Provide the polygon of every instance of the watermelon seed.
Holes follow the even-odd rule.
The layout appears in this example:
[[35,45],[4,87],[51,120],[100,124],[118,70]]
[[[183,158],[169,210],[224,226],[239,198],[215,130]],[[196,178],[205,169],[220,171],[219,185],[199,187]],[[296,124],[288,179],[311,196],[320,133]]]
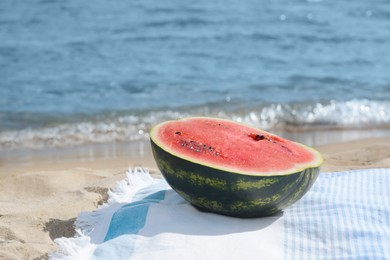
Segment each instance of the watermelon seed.
[[213,147],[212,146],[208,146],[205,144],[198,143],[194,141],[187,141],[181,140],[180,144],[182,147],[186,147],[191,150],[195,152],[201,153],[202,152],[207,152],[215,156],[225,158],[225,156],[219,151]]
[[255,140],[257,141],[265,139],[264,135],[256,135]]
[[182,133],[180,132],[176,132],[174,133],[180,135]]
[[249,134],[249,137],[253,138],[256,142],[257,141],[264,140],[265,138],[265,136],[264,135],[254,134]]

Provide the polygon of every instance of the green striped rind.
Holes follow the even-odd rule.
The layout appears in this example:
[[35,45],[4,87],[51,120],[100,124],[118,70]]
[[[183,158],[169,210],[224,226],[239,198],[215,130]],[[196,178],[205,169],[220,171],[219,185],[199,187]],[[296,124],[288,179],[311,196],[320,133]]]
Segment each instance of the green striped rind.
[[238,217],[252,217],[267,216],[275,214],[299,200],[310,188],[318,176],[319,172],[319,167],[309,168],[292,174],[272,176],[258,176],[238,174],[198,164],[175,156],[159,147],[151,140],[153,154],[157,164],[164,177],[170,186],[180,195],[185,199],[200,209],[220,214]]

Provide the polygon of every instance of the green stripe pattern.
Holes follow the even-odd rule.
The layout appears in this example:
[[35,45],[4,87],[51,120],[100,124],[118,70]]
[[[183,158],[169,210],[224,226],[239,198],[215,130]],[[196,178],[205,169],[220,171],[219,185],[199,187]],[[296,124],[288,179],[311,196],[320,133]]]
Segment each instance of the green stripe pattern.
[[176,192],[186,200],[201,210],[229,216],[247,218],[268,216],[276,214],[297,201],[308,191],[315,181],[319,174],[319,167],[309,168],[292,174],[273,176],[256,176],[239,174],[209,167],[180,158],[162,149],[151,140],[152,149],[155,160],[161,172],[168,183]]

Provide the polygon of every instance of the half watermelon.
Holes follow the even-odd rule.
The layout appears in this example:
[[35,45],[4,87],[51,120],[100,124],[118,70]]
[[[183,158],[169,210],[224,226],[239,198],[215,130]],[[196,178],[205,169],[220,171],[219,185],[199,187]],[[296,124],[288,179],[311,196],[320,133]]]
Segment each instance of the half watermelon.
[[280,137],[256,128],[224,119],[201,117],[195,117],[163,122],[154,127],[150,132],[152,150],[156,163],[169,185],[181,196],[199,209],[225,215],[240,217],[252,217],[267,216],[275,214],[297,201],[309,190],[318,176],[320,167],[323,161],[321,154],[312,148]]

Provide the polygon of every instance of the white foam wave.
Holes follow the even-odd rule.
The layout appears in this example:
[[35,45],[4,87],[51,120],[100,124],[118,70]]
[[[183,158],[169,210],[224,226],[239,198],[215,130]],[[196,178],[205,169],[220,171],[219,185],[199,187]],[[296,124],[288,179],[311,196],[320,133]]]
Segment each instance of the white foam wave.
[[326,103],[302,104],[273,104],[263,108],[258,111],[252,111],[244,115],[233,115],[232,119],[238,121],[256,125],[263,128],[268,129],[277,126],[284,126],[289,125],[303,127],[329,127],[352,128],[371,127],[390,126],[390,102],[382,101],[352,100],[344,102],[331,101]]
[[326,103],[296,104],[274,104],[248,109],[227,112],[226,107],[210,107],[181,112],[172,110],[154,111],[142,114],[136,114],[106,119],[101,121],[88,121],[77,123],[60,124],[52,127],[6,131],[0,132],[0,149],[56,147],[72,146],[90,143],[102,143],[131,141],[147,139],[150,128],[155,124],[162,121],[192,116],[211,116],[229,119],[239,122],[243,122],[266,130],[281,129],[285,127],[314,128],[358,128],[381,127],[390,127],[390,102],[382,101],[353,100],[345,102],[330,101]]

